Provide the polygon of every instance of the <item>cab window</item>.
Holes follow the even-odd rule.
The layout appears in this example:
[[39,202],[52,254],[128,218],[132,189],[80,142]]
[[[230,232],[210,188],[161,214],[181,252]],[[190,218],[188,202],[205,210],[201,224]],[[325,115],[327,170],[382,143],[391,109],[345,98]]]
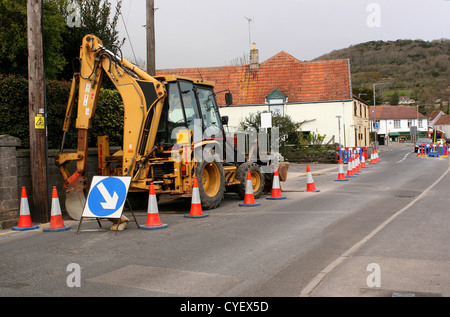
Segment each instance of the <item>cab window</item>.
[[200,118],[196,100],[195,96],[194,87],[192,83],[184,81],[180,81],[180,91],[184,108],[185,116],[187,125],[189,129],[194,129],[194,119]]
[[203,124],[207,131],[209,135],[216,135],[216,136],[220,133],[221,129],[221,124],[220,117],[217,111],[217,106],[215,101],[215,97],[212,89],[207,88],[199,86],[197,86],[196,89],[199,103],[201,112],[201,117]]

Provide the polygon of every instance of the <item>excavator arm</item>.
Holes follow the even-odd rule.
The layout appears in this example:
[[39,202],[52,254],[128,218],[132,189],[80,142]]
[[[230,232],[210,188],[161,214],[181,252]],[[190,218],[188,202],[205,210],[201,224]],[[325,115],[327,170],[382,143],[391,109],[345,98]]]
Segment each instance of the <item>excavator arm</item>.
[[[140,177],[139,164],[153,149],[166,93],[164,85],[144,71],[104,47],[100,39],[94,35],[86,35],[83,39],[80,49],[80,71],[74,75],[69,98],[63,130],[64,134],[63,141],[68,130],[76,92],[78,88],[78,100],[76,122],[76,127],[78,131],[78,137],[76,153],[63,153],[64,144],[62,144],[60,154],[56,156],[55,161],[65,181],[64,188],[66,192],[66,197],[70,197],[72,192],[77,192],[74,196],[81,197],[82,192],[87,188],[86,172],[88,153],[88,137],[95,114],[100,88],[104,74],[109,77],[121,95],[124,106],[124,117],[122,171],[122,175],[132,176],[132,180],[136,181]],[[76,160],[76,171],[72,174],[68,171],[67,164]]]

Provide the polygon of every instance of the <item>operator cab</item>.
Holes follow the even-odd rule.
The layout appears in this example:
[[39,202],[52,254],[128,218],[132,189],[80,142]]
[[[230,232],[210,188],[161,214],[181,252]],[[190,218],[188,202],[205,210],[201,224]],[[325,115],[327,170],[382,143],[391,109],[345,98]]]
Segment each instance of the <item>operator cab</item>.
[[167,91],[167,97],[164,103],[158,130],[156,142],[168,149],[177,143],[177,131],[187,129],[194,130],[194,135],[202,135],[202,139],[209,138],[224,138],[224,130],[222,122],[226,122],[226,118],[221,118],[219,113],[212,82],[194,80],[177,76],[156,77],[156,79],[164,83]]

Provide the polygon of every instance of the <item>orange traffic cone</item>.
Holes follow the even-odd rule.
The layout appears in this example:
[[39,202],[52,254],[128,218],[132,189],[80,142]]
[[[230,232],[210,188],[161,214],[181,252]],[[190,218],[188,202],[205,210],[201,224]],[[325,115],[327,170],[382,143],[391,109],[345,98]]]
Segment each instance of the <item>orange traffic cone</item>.
[[375,164],[377,162],[375,158],[375,154],[374,149],[372,152],[371,150],[371,155],[370,162],[371,164]]
[[318,191],[320,190],[316,189],[312,176],[309,166],[309,164],[307,164],[307,169],[306,167],[307,175],[307,189],[304,191],[309,192],[320,192]]
[[361,168],[367,168],[367,166],[365,160],[365,154],[363,154],[365,153],[361,154]]
[[274,173],[273,180],[272,191],[271,196],[266,198],[266,199],[273,200],[277,200],[286,199],[286,197],[282,195],[279,180],[278,169],[276,168]]
[[378,151],[376,148],[374,152],[375,152],[375,160],[377,164],[379,161]]
[[18,225],[11,228],[14,230],[18,231],[31,230],[39,228],[39,226],[35,225],[32,224],[27,196],[25,187],[24,186],[22,187],[21,196],[20,211]]
[[142,229],[147,230],[153,230],[167,228],[167,224],[162,224],[159,217],[159,213],[156,196],[154,187],[153,183],[151,183],[149,191],[149,196],[147,212],[147,217],[146,224],[142,225],[138,226]]
[[350,155],[348,160],[347,169],[347,173],[346,177],[348,178],[353,177],[355,177],[353,173],[353,169],[351,155]]
[[339,165],[338,178],[334,181],[347,181],[349,180],[345,178],[345,176],[343,168],[343,163],[341,157],[339,160]]
[[260,204],[261,203],[256,203],[255,200],[253,192],[253,187],[252,185],[251,174],[249,170],[247,172],[246,187],[245,191],[244,202],[239,204],[239,206],[244,206],[248,207],[259,206]]
[[361,167],[360,154],[357,152],[355,152],[356,164],[356,168],[358,175],[361,171]]
[[357,163],[356,159],[354,155],[352,155],[352,172],[354,176],[358,175]]
[[60,205],[57,191],[55,186],[53,186],[52,194],[52,198],[51,213],[50,225],[48,228],[44,228],[43,231],[48,232],[63,231],[68,230],[72,227],[69,226],[65,226],[63,222]]
[[198,186],[198,182],[196,177],[194,177],[193,186],[192,198],[191,205],[190,214],[186,214],[184,215],[185,217],[194,218],[199,218],[206,217],[209,215],[203,213],[201,203],[199,191]]

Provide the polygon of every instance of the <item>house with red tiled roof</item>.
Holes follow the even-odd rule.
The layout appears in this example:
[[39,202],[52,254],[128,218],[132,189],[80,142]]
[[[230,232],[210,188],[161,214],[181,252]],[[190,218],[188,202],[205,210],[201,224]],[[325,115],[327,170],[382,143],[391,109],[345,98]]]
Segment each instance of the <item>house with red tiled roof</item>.
[[434,128],[438,129],[440,131],[445,133],[445,137],[448,138],[450,135],[450,115],[442,114],[439,118],[434,124]]
[[429,116],[429,124],[430,126],[434,126],[434,125],[444,113],[442,110],[433,110]]
[[411,136],[411,131],[417,130],[418,134],[417,138],[423,137],[427,137],[428,131],[428,118],[416,110],[418,108],[414,106],[370,106],[370,121],[371,131],[376,132],[377,134],[377,139],[380,145],[386,145],[390,142],[411,142],[415,138]]
[[[300,130],[306,134],[313,132],[317,134],[326,135],[325,142],[332,140],[345,146],[369,146],[370,141],[369,132],[369,117],[368,105],[352,95],[350,67],[349,59],[313,61],[301,61],[283,51],[259,64],[258,50],[253,46],[250,64],[229,66],[192,68],[163,69],[157,70],[156,75],[176,75],[197,78],[214,82],[217,101],[220,107],[221,116],[229,116],[228,129],[233,132],[239,130],[240,122],[251,114],[260,111],[272,112],[277,111],[282,115],[288,115],[296,122],[301,123]],[[226,106],[224,95],[225,90],[233,94],[233,105]]]

